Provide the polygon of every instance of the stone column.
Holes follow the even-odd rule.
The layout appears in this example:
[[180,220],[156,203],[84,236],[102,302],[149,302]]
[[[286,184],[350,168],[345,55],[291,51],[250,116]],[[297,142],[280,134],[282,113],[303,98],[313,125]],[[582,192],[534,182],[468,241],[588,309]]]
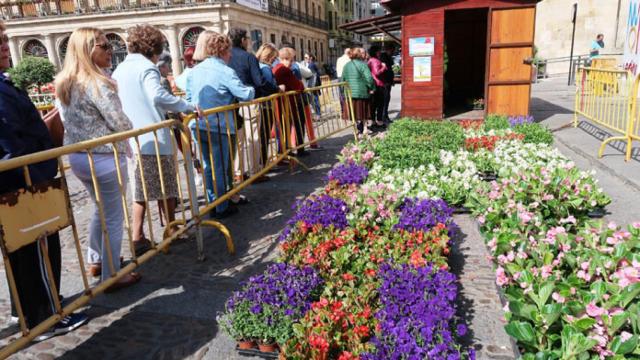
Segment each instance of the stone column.
[[12,62],[14,67],[15,66],[20,62],[21,58],[20,50],[17,41],[15,37],[10,37],[9,40],[9,44]]
[[172,60],[172,70],[174,76],[178,76],[182,71],[181,53],[180,48],[178,37],[178,31],[175,24],[170,26],[166,29],[168,44],[169,42],[169,48]]
[[53,36],[50,34],[45,34],[44,37],[44,44],[47,50],[48,58],[53,65],[58,69],[60,68],[58,60],[57,51],[54,40]]

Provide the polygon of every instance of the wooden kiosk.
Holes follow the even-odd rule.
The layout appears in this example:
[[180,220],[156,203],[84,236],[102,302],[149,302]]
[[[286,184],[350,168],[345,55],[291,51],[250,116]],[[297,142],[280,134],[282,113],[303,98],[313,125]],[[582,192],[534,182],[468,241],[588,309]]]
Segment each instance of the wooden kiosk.
[[[391,35],[390,31],[401,29],[402,66],[402,115],[426,118],[438,118],[464,113],[482,101],[485,113],[495,113],[509,115],[525,115],[529,113],[529,108],[532,74],[531,59],[533,55],[536,3],[540,0],[382,0],[381,3],[392,13],[383,17],[368,19],[342,26],[361,34],[386,33]],[[398,16],[402,19],[398,27],[391,19]]]

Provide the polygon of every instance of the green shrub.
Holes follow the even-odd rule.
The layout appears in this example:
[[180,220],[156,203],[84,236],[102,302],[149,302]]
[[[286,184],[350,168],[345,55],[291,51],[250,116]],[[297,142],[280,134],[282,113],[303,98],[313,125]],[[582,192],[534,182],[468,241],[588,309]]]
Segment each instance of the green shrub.
[[448,121],[424,121],[408,119],[400,119],[391,125],[383,140],[378,142],[375,147],[375,152],[379,155],[381,164],[386,167],[397,168],[419,167],[420,165],[439,164],[440,150],[456,151],[464,145],[464,135],[463,130],[458,124]]
[[18,65],[9,70],[10,77],[13,83],[18,87],[26,91],[30,85],[35,85],[39,86],[53,81],[56,71],[54,66],[47,58],[29,56],[22,59]]
[[553,143],[553,136],[550,130],[546,127],[536,123],[532,123],[530,124],[523,124],[517,125],[512,129],[516,132],[525,135],[523,142],[527,143],[531,143],[540,144],[540,143],[549,145]]
[[501,115],[491,114],[486,117],[484,125],[485,130],[493,130],[506,129],[510,127],[509,121],[507,116]]

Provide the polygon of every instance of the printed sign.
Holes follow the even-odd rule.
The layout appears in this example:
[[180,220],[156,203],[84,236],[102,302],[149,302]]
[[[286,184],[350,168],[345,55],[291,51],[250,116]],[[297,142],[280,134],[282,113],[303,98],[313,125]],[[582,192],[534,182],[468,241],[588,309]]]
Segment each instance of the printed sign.
[[261,11],[268,12],[268,0],[236,0],[236,3],[243,5],[256,10]]
[[623,60],[625,69],[631,71],[635,76],[638,71],[638,65],[640,62],[640,28],[639,24],[640,20],[640,0],[630,0],[627,24],[626,38],[625,39]]
[[435,44],[434,37],[419,37],[415,38],[409,38],[409,56],[429,56],[434,55],[434,46]]
[[432,69],[431,57],[414,57],[414,67],[413,82],[431,82],[431,67]]

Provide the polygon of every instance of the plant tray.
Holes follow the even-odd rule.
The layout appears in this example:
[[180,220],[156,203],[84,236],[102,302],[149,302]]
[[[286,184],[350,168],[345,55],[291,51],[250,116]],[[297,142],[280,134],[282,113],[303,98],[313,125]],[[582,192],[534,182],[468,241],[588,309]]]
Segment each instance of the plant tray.
[[243,356],[252,357],[259,357],[265,359],[278,359],[279,357],[279,352],[263,352],[256,348],[252,349],[240,349],[236,344],[236,351],[237,351],[239,355]]
[[497,175],[494,173],[478,173],[478,175],[481,179],[481,180],[489,182],[492,181],[497,180]]
[[463,206],[455,206],[457,207],[453,207],[453,213],[456,214],[469,214],[472,212],[471,209],[468,208]]
[[590,218],[601,218],[608,214],[608,212],[603,208],[595,208],[587,213],[587,216]]

